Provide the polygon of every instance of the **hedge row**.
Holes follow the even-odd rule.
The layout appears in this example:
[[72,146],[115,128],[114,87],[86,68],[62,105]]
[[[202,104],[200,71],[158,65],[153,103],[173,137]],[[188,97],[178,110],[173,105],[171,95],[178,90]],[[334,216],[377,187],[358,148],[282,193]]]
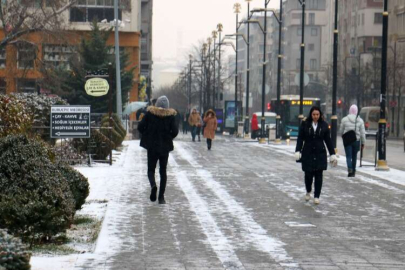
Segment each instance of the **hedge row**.
[[66,230],[72,223],[75,210],[81,208],[88,194],[88,180],[66,165],[54,162],[55,157],[53,152],[45,143],[31,139],[24,135],[11,135],[0,139],[0,181],[0,228],[4,228],[14,235],[20,237],[25,241],[51,237]]

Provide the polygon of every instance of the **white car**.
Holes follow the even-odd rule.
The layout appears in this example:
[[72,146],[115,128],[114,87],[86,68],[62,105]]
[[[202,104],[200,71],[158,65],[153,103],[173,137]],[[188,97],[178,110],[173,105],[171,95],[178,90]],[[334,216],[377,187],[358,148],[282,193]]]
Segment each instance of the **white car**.
[[[265,119],[265,129],[276,129],[276,113],[272,112],[266,112],[264,113]],[[257,115],[258,123],[259,128],[261,129],[261,122],[262,112],[254,112],[256,113],[253,113]]]

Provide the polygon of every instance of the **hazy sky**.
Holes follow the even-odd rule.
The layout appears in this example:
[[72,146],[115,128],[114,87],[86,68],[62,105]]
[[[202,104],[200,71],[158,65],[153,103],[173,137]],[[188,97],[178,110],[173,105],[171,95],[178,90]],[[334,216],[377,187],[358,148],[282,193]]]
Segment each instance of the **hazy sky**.
[[[239,16],[240,20],[247,15],[247,2],[244,0],[154,0],[153,27],[153,58],[176,57],[177,47],[180,46],[186,48],[185,53],[181,52],[181,57],[186,57],[191,49],[193,45],[197,45],[199,40],[205,40],[210,36],[212,31],[216,29],[216,24],[223,23],[223,34],[233,34],[235,30],[236,17],[233,8],[234,3],[240,3],[242,6],[242,12]],[[253,0],[251,3],[251,8],[263,8],[266,0]],[[278,8],[280,0],[271,0],[268,8]]]

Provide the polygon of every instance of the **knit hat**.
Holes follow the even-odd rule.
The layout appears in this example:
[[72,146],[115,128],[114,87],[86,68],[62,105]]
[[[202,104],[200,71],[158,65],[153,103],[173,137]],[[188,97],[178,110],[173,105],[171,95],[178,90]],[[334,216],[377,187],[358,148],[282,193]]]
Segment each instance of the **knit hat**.
[[349,110],[349,114],[357,115],[358,111],[358,109],[357,105],[353,104],[350,108]]
[[167,97],[166,96],[162,96],[158,98],[155,105],[156,107],[165,108],[165,109],[169,108],[169,101]]

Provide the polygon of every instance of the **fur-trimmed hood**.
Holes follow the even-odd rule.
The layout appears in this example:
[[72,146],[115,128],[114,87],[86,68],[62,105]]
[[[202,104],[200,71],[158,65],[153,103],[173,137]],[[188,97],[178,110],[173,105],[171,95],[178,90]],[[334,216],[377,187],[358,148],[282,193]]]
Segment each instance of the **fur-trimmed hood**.
[[170,108],[167,109],[153,106],[149,106],[147,109],[147,111],[156,116],[160,117],[175,116],[177,113],[174,109]]
[[214,110],[210,109],[209,110],[205,112],[204,117],[207,117],[208,115],[208,113],[212,113],[215,118],[216,116],[216,112],[215,114]]

